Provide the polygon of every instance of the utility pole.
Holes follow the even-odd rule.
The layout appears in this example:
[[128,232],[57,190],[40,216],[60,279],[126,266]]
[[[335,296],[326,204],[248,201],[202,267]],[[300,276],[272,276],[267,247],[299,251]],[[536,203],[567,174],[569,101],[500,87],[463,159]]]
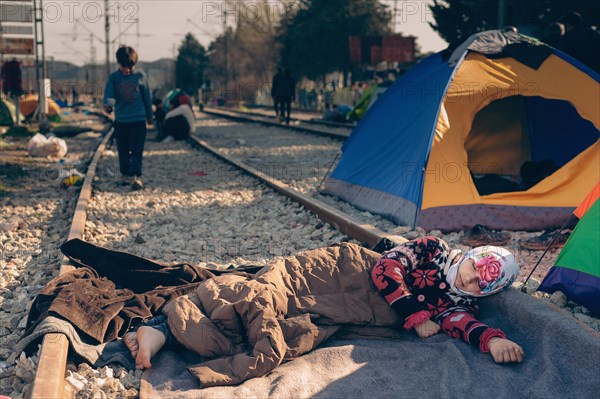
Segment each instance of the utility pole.
[[223,17],[222,22],[223,20],[224,42],[224,72],[225,76],[224,81],[224,96],[227,91],[228,81],[229,76],[228,59],[228,48],[227,25],[227,14],[228,14],[226,10],[224,10],[223,13]]
[[[46,70],[45,51],[44,36],[43,19],[43,0],[34,0],[33,4],[35,56],[36,81],[38,89],[38,107],[36,111],[41,124],[46,118],[48,111],[46,96],[47,92],[46,87],[47,82],[46,79],[47,74]],[[17,102],[17,111],[19,106]]]
[[110,37],[109,39],[110,31],[110,24],[109,9],[109,5],[108,0],[104,0],[105,10],[105,58],[106,56],[105,64],[106,80],[110,74]]
[[398,8],[398,4],[399,0],[394,0],[394,4],[392,24],[392,33],[396,33],[397,31],[397,24]]

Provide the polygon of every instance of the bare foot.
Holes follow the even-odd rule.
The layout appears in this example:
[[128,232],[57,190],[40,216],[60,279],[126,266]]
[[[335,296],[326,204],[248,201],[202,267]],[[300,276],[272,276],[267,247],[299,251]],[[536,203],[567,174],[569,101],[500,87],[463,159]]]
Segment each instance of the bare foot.
[[143,326],[137,330],[137,342],[139,347],[136,359],[136,369],[146,369],[152,367],[150,360],[164,345],[166,341],[165,335],[153,327]]
[[136,359],[138,353],[139,347],[137,339],[137,335],[136,332],[128,332],[130,333],[126,333],[123,337],[122,340],[125,345],[130,351],[133,358],[134,359]]

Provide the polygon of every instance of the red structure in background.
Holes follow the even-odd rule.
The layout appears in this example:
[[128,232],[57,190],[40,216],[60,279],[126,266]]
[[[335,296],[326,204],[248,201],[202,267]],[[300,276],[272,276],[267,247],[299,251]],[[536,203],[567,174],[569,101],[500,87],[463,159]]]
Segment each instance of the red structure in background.
[[415,59],[415,37],[410,36],[406,37],[399,35],[392,35],[390,36],[364,36],[366,37],[353,36],[349,38],[350,61],[353,63],[369,63],[374,64],[384,62],[397,62],[401,63],[408,62],[413,62]]

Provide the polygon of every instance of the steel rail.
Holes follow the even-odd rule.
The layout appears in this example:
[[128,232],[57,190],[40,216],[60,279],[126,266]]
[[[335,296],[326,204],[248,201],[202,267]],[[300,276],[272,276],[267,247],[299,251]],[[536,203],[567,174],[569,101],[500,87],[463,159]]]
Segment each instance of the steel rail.
[[[320,125],[327,126],[333,128],[340,128],[353,129],[357,125],[354,123],[345,123],[321,120],[315,118],[311,119],[304,119],[296,117],[297,118],[289,118],[293,121],[301,123],[315,124]],[[246,115],[263,117],[271,119],[275,119],[275,117],[271,115],[265,114],[258,112],[237,110],[233,108],[226,108],[216,108],[219,109],[234,112]],[[214,108],[215,107],[209,107]]]
[[[330,206],[318,200],[293,189],[288,185],[234,158],[227,156],[197,137],[192,136],[188,139],[192,145],[200,148],[214,155],[218,158],[240,169],[247,174],[256,178],[279,193],[299,203],[323,221],[330,224],[339,231],[356,240],[367,243],[370,246],[374,246],[384,238],[387,238],[394,242],[399,244],[408,241],[401,236],[391,235],[386,233],[372,225],[360,222],[345,213]],[[140,399],[150,399],[153,391],[144,375],[143,374],[140,383],[139,395]]]
[[[290,198],[302,205],[322,220],[348,236],[372,246],[376,245],[381,239],[386,238],[398,243],[406,241],[403,237],[390,235],[371,225],[357,221],[348,215],[318,200],[293,189],[286,184],[240,161],[223,154],[205,142],[195,137],[190,137],[192,144],[206,150],[224,161],[241,169],[246,173],[258,179],[281,194]],[[73,398],[74,394],[71,388],[65,382],[65,375],[69,343],[65,335],[57,333],[51,333],[44,336],[38,365],[30,397],[34,399],[57,398]],[[92,185],[98,164],[112,135],[112,129],[98,146],[92,159],[89,164],[84,183],[80,192],[69,234],[67,239],[82,238],[87,217],[87,208],[92,192]],[[74,269],[67,258],[63,257],[60,269],[61,275]],[[141,399],[145,397],[145,393],[150,392],[143,378],[139,391]]]
[[248,122],[259,123],[267,126],[287,129],[304,133],[308,133],[323,136],[340,140],[345,140],[350,136],[350,132],[345,133],[323,130],[301,126],[280,124],[270,120],[267,116],[257,116],[245,115],[241,113],[228,110],[218,109],[210,107],[204,107],[203,112],[210,115],[221,117],[241,122]]
[[[44,335],[38,366],[33,384],[30,399],[71,398],[75,395],[65,382],[65,374],[69,343],[65,335],[57,332]],[[83,185],[81,189],[68,236],[69,240],[76,238],[83,238],[83,234],[87,217],[87,208],[92,192],[92,186],[98,164],[114,131],[110,129],[98,146],[88,166]],[[67,257],[62,258],[60,270],[61,275],[74,269]]]
[[230,164],[242,170],[246,173],[258,179],[281,194],[286,196],[301,204],[323,221],[328,223],[338,230],[346,235],[359,241],[364,242],[371,246],[374,246],[385,237],[397,243],[401,243],[407,241],[402,237],[389,234],[369,224],[358,221],[349,215],[308,195],[302,193],[292,188],[287,184],[236,159],[224,154],[204,141],[193,136],[189,138],[193,145],[198,146]]

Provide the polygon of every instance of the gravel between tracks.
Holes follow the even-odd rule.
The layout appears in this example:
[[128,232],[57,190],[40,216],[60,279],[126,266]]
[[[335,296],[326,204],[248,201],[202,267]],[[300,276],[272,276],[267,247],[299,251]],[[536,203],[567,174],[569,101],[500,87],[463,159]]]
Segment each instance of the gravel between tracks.
[[[348,203],[328,195],[324,195],[319,192],[319,186],[340,153],[341,141],[308,134],[301,134],[274,127],[265,127],[253,124],[244,124],[213,118],[207,118],[202,121],[202,125],[197,131],[198,137],[204,140],[224,153],[239,159],[277,179],[281,180],[294,188],[342,211],[358,220],[369,223],[388,233],[404,236],[408,239],[427,234],[443,237],[449,243],[467,251],[470,247],[459,244],[464,232],[444,234],[438,231],[425,232],[421,227],[412,232],[408,226],[399,226],[387,219],[358,209]],[[520,239],[540,234],[537,232],[510,232],[512,240],[507,246],[514,252],[523,269],[521,279],[525,278],[542,252],[521,250],[517,244]],[[557,252],[553,250],[545,257],[534,276],[539,278],[543,276],[556,258]]]
[[[22,397],[28,390],[34,377],[34,371],[37,358],[27,359],[12,350],[23,332],[30,303],[45,283],[58,274],[61,260],[59,246],[67,238],[79,190],[75,188],[61,189],[55,180],[61,167],[57,159],[27,157],[28,138],[7,138],[8,144],[3,150],[0,160],[2,167],[2,180],[6,190],[0,197],[1,214],[0,219],[0,393],[16,398]],[[66,163],[84,170],[84,165],[90,158],[100,139],[88,138],[66,139],[69,152],[65,158]]]
[[[195,150],[185,142],[158,143],[150,141],[145,146],[143,183],[147,188],[133,193],[130,188],[119,184],[116,153],[108,151],[99,163],[93,198],[90,203],[84,236],[86,241],[117,250],[124,250],[143,257],[169,262],[183,262],[216,268],[247,264],[262,265],[277,257],[291,255],[301,251],[328,245],[347,238],[298,205],[204,151]],[[134,373],[118,368],[108,374],[130,378],[130,384],[119,384],[103,389],[85,376],[92,375],[89,367],[82,366],[69,379],[78,389],[77,396],[82,398],[100,395],[101,389],[111,397],[130,396],[138,386],[131,376],[140,377]],[[107,373],[106,369],[95,371],[98,379],[106,378]]]

